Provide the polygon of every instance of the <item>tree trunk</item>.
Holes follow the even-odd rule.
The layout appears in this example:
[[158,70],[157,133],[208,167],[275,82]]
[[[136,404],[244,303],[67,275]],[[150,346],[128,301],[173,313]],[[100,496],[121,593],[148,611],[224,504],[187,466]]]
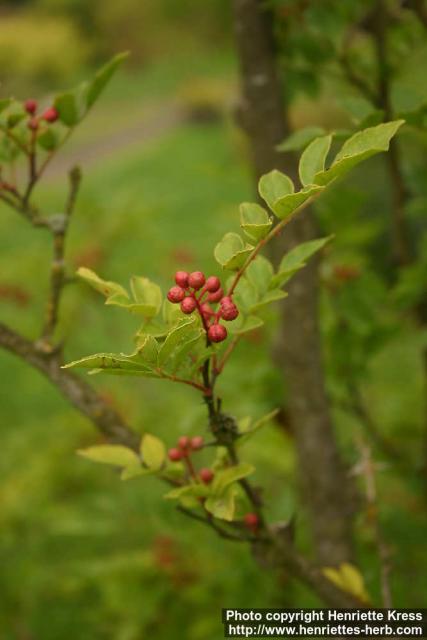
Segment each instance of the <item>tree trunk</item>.
[[[325,390],[322,364],[321,341],[318,324],[318,263],[314,260],[292,280],[288,290],[290,295],[283,307],[283,332],[279,354],[289,389],[289,412],[295,439],[304,501],[310,517],[317,558],[323,565],[338,564],[352,557],[352,533],[353,493],[338,451]],[[295,164],[274,149],[288,134],[285,118],[281,86],[277,76],[272,17],[265,9],[262,0],[233,0],[235,33],[240,64],[243,96],[239,114],[240,123],[249,137],[256,178],[275,167],[289,174],[295,174]],[[316,237],[316,226],[311,212],[307,211],[288,225],[280,249],[286,250],[299,243]]]

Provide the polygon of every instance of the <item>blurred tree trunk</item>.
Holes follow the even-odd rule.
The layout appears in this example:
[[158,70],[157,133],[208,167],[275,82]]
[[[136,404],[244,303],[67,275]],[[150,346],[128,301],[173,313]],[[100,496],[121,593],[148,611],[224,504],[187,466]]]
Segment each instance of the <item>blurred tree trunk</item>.
[[[350,559],[352,555],[352,516],[354,508],[350,484],[340,457],[333,428],[324,382],[320,336],[318,324],[318,263],[314,260],[291,281],[289,288],[290,295],[283,308],[283,325],[279,358],[282,364],[289,390],[289,412],[296,445],[303,497],[310,517],[317,558],[323,564],[332,565]],[[235,34],[240,65],[243,96],[238,115],[241,125],[248,135],[252,152],[255,178],[275,167],[295,177],[296,171],[295,160],[288,160],[274,149],[288,134],[281,88],[277,75],[272,17],[261,0],[233,0]],[[299,243],[316,237],[316,226],[312,213],[308,211],[288,225],[280,247],[282,252]]]

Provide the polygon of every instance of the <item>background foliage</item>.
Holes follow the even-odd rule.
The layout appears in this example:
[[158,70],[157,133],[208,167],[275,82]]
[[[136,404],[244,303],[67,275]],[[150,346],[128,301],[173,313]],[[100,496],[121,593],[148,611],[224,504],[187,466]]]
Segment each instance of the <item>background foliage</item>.
[[[189,2],[93,2],[40,0],[2,3],[0,45],[1,93],[43,98],[54,84],[59,90],[86,75],[90,67],[109,54],[130,47],[132,63],[120,73],[49,174],[40,196],[52,210],[61,207],[65,169],[77,158],[84,168],[84,183],[73,222],[68,253],[73,266],[85,265],[121,283],[132,273],[145,275],[167,287],[175,267],[215,269],[211,247],[236,220],[237,203],[253,198],[246,148],[229,115],[237,84],[227,2],[211,2],[208,7]],[[151,479],[120,484],[114,474],[75,456],[75,451],[95,442],[88,424],[62,401],[41,377],[13,358],[1,352],[3,456],[0,461],[0,518],[3,534],[0,544],[0,626],[7,639],[76,637],[135,640],[147,634],[157,638],[217,638],[221,606],[256,606],[311,605],[315,599],[283,578],[283,589],[278,589],[275,576],[256,567],[244,548],[223,542],[174,512],[161,498],[162,489]],[[411,226],[411,245],[420,257],[416,264],[395,273],[390,248],[390,189],[383,157],[372,159],[318,202],[317,213],[322,235],[336,234],[323,262],[322,316],[329,391],[334,400],[337,430],[350,462],[358,461],[357,440],[366,425],[362,417],[348,408],[349,389],[356,384],[381,435],[406,455],[403,466],[376,449],[376,458],[387,465],[378,475],[382,525],[393,554],[393,591],[396,606],[420,606],[425,600],[425,492],[420,471],[424,413],[422,353],[427,341],[426,329],[415,320],[410,308],[425,295],[426,136],[421,126],[402,132],[403,169],[410,191],[406,213]],[[364,16],[364,2],[324,2],[300,16],[298,1],[276,0],[276,10],[283,18],[278,35],[287,45],[283,66],[292,125],[297,129],[310,125],[331,130],[350,128],[374,114],[338,64],[342,34]],[[0,298],[2,319],[30,334],[37,330],[48,275],[47,240],[1,206]],[[192,391],[147,380],[97,380],[111,404],[129,415],[132,423],[173,443],[178,434],[202,432],[205,409],[191,402]],[[238,416],[260,416],[283,403],[282,379],[274,363],[259,357],[261,348],[268,353],[278,320],[273,311],[267,327],[252,335],[239,350],[222,384],[222,395]],[[70,337],[69,360],[114,346],[128,353],[136,321],[113,309],[107,313],[91,291],[80,285],[67,290],[61,332]],[[408,11],[390,28],[393,112],[415,111],[422,126],[427,48],[422,24]],[[272,516],[287,519],[295,510],[294,452],[284,407],[279,421],[248,447],[248,458],[257,465],[259,478],[265,485]],[[369,521],[362,510],[356,535],[368,591],[378,592],[378,563]],[[369,36],[361,30],[347,53],[357,74],[374,86],[378,73]]]

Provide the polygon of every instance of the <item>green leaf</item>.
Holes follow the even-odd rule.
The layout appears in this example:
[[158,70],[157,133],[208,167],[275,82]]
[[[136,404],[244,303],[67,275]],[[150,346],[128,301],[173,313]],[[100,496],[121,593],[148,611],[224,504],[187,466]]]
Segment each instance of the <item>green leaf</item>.
[[[204,347],[206,340],[205,331],[201,328],[195,331],[192,336],[188,336],[184,343],[174,351],[170,365],[168,362],[168,368],[175,374],[181,366],[186,364],[190,365],[190,369],[194,370],[194,363],[191,363],[187,357],[190,353],[197,352],[197,347],[200,345]],[[204,355],[206,355],[206,348],[204,348]]]
[[248,257],[254,248],[253,245],[245,244],[242,238],[237,234],[229,231],[216,246],[214,252],[215,259],[224,269],[233,270],[237,270],[242,267]]
[[145,317],[148,321],[153,317],[153,313],[155,313],[154,307],[150,305],[136,303],[129,301],[129,298],[124,296],[120,294],[115,294],[107,298],[105,304],[109,306],[117,306],[124,309],[129,312],[135,315],[139,315]]
[[78,95],[77,91],[70,91],[56,96],[54,102],[54,106],[57,110],[59,115],[59,120],[68,127],[73,127],[78,124],[83,115],[81,108],[79,104]]
[[179,305],[171,303],[167,298],[164,300],[162,312],[163,318],[168,328],[167,333],[170,329],[189,317],[185,314],[183,314]]
[[131,284],[131,290],[135,301],[138,305],[141,314],[148,318],[151,318],[157,315],[162,305],[162,295],[160,287],[156,284],[150,281],[148,278],[136,276],[132,276],[130,284]]
[[235,513],[235,497],[236,493],[235,488],[231,486],[222,494],[209,496],[206,500],[204,504],[205,509],[213,515],[214,517],[228,521],[232,521]]
[[130,465],[123,469],[120,476],[121,480],[125,481],[132,479],[136,477],[153,474],[153,471],[142,466],[140,462],[138,464],[134,464]]
[[286,195],[276,200],[272,208],[273,211],[279,219],[283,219],[287,218],[292,214],[308,200],[324,189],[324,186],[312,185],[296,193]]
[[249,332],[259,328],[264,324],[263,320],[256,316],[250,315],[243,317],[239,316],[236,320],[227,323],[227,328],[231,334],[238,335],[242,335]]
[[272,210],[274,210],[273,205],[277,200],[295,192],[292,180],[286,175],[277,170],[272,170],[272,171],[262,176],[259,181],[258,188],[260,194]]
[[308,259],[325,246],[331,240],[333,236],[330,236],[306,242],[296,246],[283,257],[279,267],[278,272],[273,278],[271,282],[271,287],[281,287],[299,270],[305,266]]
[[54,105],[58,111],[60,121],[69,128],[76,126],[85,116],[96,101],[111,78],[115,71],[127,56],[125,52],[116,56],[97,72],[93,80],[83,83],[74,90],[62,93],[55,98]]
[[255,203],[242,203],[240,206],[240,223],[245,233],[251,241],[256,243],[267,235],[272,225],[272,221],[267,211],[262,207]]
[[0,113],[10,106],[10,105],[12,102],[12,98],[2,98],[4,99],[0,99]]
[[77,275],[88,283],[93,288],[107,297],[109,297],[117,294],[129,300],[129,296],[126,290],[120,285],[114,282],[102,280],[96,273],[89,269],[84,267],[80,267],[77,272]]
[[153,471],[157,471],[161,469],[166,459],[166,451],[164,443],[158,438],[149,434],[144,434],[141,441],[141,445],[140,449],[142,457],[143,463]]
[[58,130],[51,126],[38,136],[37,142],[41,147],[47,151],[52,151],[57,148],[60,141],[60,138]]
[[139,375],[149,377],[158,376],[135,354],[130,355],[120,354],[99,353],[89,356],[62,366],[63,369],[72,368],[81,368],[93,370],[95,372],[105,371],[106,372],[125,375]]
[[274,274],[273,266],[269,260],[263,256],[258,255],[250,264],[246,270],[246,277],[256,288],[259,294],[262,295],[268,290]]
[[237,481],[250,475],[255,471],[255,467],[247,463],[241,463],[219,471],[215,475],[212,484],[212,495],[221,495],[229,486]]
[[115,56],[97,72],[93,80],[87,84],[86,95],[86,109],[89,110],[96,101],[118,68],[127,58],[129,54],[128,52],[123,52]]
[[251,312],[255,312],[259,311],[262,307],[287,297],[287,293],[280,289],[271,289],[251,308]]
[[140,463],[138,455],[132,450],[122,445],[100,445],[77,451],[78,455],[79,455],[95,462],[105,464],[121,467],[127,467],[131,465],[135,465]]
[[299,173],[300,179],[303,185],[310,185],[314,183],[314,179],[317,174],[324,171],[325,161],[331,145],[332,139],[331,134],[323,137],[317,138],[310,143],[301,156],[299,164]]
[[330,567],[324,567],[321,572],[333,583],[342,590],[348,592],[365,602],[370,602],[370,597],[366,590],[363,577],[359,571],[355,566],[348,563],[343,563],[336,568]]
[[275,148],[279,151],[298,151],[305,148],[314,139],[325,134],[325,130],[321,127],[314,126],[310,127],[305,127],[294,132]]
[[136,335],[138,338],[147,336],[145,335],[150,335],[154,337],[159,339],[163,338],[167,335],[170,330],[170,326],[164,322],[157,318],[153,318],[143,323]]
[[404,120],[398,120],[386,123],[358,132],[345,142],[328,170],[319,172],[314,178],[315,184],[326,185],[333,180],[346,174],[350,169],[366,159],[380,152],[388,150],[390,141],[404,122]]
[[256,433],[264,426],[271,422],[277,415],[281,409],[276,409],[261,417],[250,429],[250,421],[246,428],[242,428],[239,422],[239,430],[242,434],[237,441],[237,445],[239,446],[244,443],[249,439]]
[[139,335],[137,341],[137,352],[141,359],[146,362],[148,366],[152,367],[156,366],[157,362],[159,347],[157,341],[153,336],[148,334]]
[[20,109],[13,113],[10,113],[7,118],[7,128],[9,129],[13,129],[18,124],[26,117],[26,113],[20,108]]
[[195,317],[190,317],[185,321],[174,329],[169,333],[160,349],[158,356],[158,364],[161,368],[172,355],[175,350],[194,337],[193,330],[196,323]]
[[180,499],[187,496],[200,497],[206,497],[210,492],[208,485],[198,484],[193,483],[185,486],[175,488],[170,491],[166,494],[164,496],[165,499]]
[[235,290],[234,297],[235,302],[238,308],[243,314],[248,313],[253,306],[257,303],[259,299],[259,295],[256,286],[248,278],[244,277],[240,279],[240,280]]

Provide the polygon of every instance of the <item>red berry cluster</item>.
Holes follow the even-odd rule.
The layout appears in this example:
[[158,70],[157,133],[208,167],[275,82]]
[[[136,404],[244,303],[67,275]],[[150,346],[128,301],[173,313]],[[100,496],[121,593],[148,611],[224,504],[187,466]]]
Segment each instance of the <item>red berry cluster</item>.
[[[226,339],[227,333],[226,327],[220,324],[220,320],[231,321],[238,317],[239,312],[231,297],[224,295],[220,280],[217,276],[211,276],[206,279],[205,275],[199,271],[190,273],[183,271],[177,271],[175,275],[176,285],[170,289],[167,296],[170,302],[180,305],[182,312],[186,314],[191,314],[197,309],[201,316],[210,341],[217,343]],[[218,305],[217,310],[211,305]]]
[[191,476],[197,481],[200,480],[205,484],[210,484],[214,478],[214,474],[212,470],[208,468],[202,468],[197,474],[192,463],[191,458],[192,453],[203,448],[204,444],[204,440],[202,436],[196,436],[191,438],[187,436],[181,436],[178,440],[176,447],[169,449],[168,454],[169,459],[173,462],[177,462],[183,460],[186,464]]
[[37,131],[42,120],[48,123],[54,123],[58,119],[59,115],[57,109],[53,106],[48,107],[41,115],[37,116],[38,105],[37,101],[33,99],[29,99],[24,103],[24,107],[29,116],[28,125],[29,128],[34,131]]

